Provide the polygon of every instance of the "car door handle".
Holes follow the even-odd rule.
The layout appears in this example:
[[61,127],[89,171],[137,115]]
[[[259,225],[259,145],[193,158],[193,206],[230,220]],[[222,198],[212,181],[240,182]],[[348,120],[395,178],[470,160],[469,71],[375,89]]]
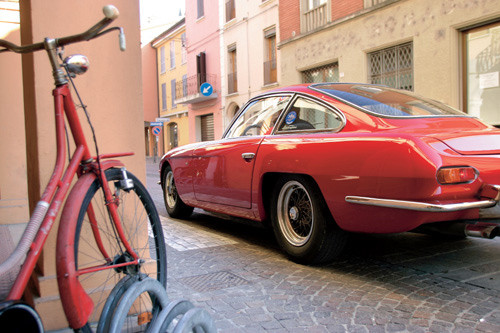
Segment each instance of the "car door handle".
[[255,156],[255,154],[253,153],[243,153],[242,156],[243,159],[248,162],[252,160]]

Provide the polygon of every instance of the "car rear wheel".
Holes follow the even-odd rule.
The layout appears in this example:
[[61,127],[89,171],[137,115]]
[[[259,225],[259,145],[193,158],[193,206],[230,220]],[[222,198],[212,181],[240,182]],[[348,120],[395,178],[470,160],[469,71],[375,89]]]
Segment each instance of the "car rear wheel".
[[285,175],[279,179],[274,189],[272,198],[271,215],[273,228],[277,241],[290,258],[298,263],[309,264],[317,264],[330,262],[340,254],[346,243],[347,233],[338,228],[330,214],[317,185],[306,177],[295,175]]
[[177,188],[175,184],[174,175],[172,170],[170,166],[168,166],[164,173],[163,186],[164,201],[165,203],[166,209],[170,217],[177,218],[186,218],[190,216],[193,211],[193,207],[186,205],[182,200],[177,192]]

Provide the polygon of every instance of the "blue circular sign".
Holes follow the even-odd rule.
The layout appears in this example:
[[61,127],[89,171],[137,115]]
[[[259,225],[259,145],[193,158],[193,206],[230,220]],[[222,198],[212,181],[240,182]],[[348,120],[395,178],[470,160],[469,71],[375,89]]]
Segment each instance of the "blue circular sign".
[[153,134],[158,136],[161,132],[161,128],[159,127],[153,127],[153,131],[152,129]]
[[200,86],[200,91],[202,95],[206,96],[210,96],[213,92],[213,87],[210,83],[206,82]]
[[292,124],[295,121],[297,117],[297,113],[295,111],[291,111],[291,112],[287,114],[285,121],[287,125],[288,125]]

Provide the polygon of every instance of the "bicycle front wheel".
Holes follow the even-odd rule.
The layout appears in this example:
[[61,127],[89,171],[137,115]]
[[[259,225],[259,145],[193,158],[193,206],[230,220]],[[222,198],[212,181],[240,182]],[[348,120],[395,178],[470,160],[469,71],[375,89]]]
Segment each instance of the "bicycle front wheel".
[[[143,184],[131,173],[127,171],[127,177],[132,180],[134,185],[132,189],[128,190],[123,189],[119,182],[123,178],[120,169],[108,169],[105,174],[114,200],[118,206],[118,211],[125,235],[133,250],[138,254],[141,262],[137,265],[131,265],[92,272],[92,267],[104,266],[112,264],[125,264],[133,260],[132,256],[127,252],[117,233],[116,227],[110,217],[100,182],[96,179],[91,185],[86,194],[79,212],[74,239],[74,249],[76,270],[79,275],[79,281],[92,299],[94,303],[94,309],[84,330],[87,330],[99,320],[100,314],[109,294],[115,285],[126,275],[145,275],[159,281],[161,285],[166,286],[167,269],[166,258],[166,251],[162,226],[153,201]],[[145,297],[136,301],[129,312],[130,317],[151,318],[159,311],[159,305],[149,298]],[[148,325],[148,321],[140,320],[133,324],[133,332],[144,331]]]

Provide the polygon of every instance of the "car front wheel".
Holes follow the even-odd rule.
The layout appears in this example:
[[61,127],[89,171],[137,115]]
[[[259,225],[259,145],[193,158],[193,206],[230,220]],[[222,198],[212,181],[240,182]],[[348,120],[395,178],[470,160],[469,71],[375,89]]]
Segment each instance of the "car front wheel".
[[186,205],[182,200],[177,192],[177,188],[175,184],[174,175],[172,170],[170,166],[168,166],[164,173],[163,188],[164,200],[167,211],[170,217],[177,218],[186,218],[190,216],[193,211],[193,207]]
[[340,254],[346,243],[347,234],[338,228],[330,214],[317,185],[307,177],[296,175],[286,175],[280,177],[274,189],[272,198],[271,216],[273,228],[277,241],[290,258],[298,263],[309,264],[317,264],[330,262]]

